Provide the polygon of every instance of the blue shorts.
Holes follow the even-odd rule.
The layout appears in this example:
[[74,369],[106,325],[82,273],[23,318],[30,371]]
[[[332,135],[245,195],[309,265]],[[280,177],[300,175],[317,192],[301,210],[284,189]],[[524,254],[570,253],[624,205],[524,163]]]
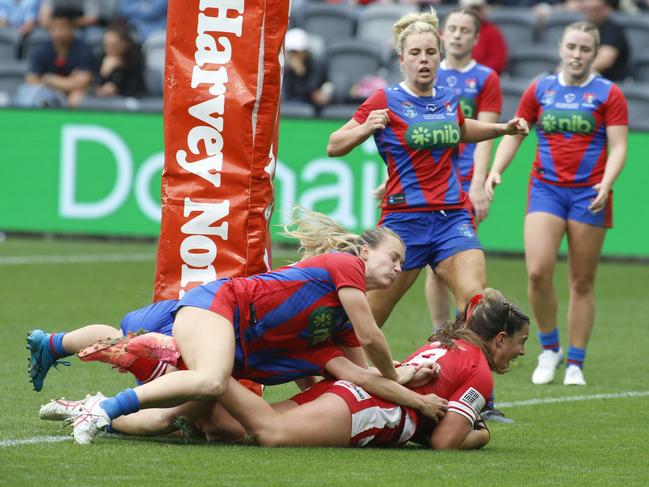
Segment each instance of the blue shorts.
[[533,177],[530,181],[528,193],[528,202],[527,213],[538,212],[545,212],[556,216],[564,220],[570,220],[601,227],[612,228],[612,216],[613,196],[611,192],[604,210],[598,213],[593,213],[587,208],[597,195],[597,191],[590,186],[576,187],[566,187],[549,184]]
[[175,314],[176,307],[178,300],[163,300],[133,311],[125,315],[121,322],[121,329],[124,336],[131,332],[135,333],[142,329],[148,332],[156,332],[171,336]]
[[406,248],[405,262],[402,266],[403,270],[419,269],[429,265],[434,269],[437,264],[447,258],[466,250],[475,249],[483,249],[475,233],[472,216],[468,210],[464,209],[439,211],[387,213],[383,216],[380,224],[392,230],[402,238]]

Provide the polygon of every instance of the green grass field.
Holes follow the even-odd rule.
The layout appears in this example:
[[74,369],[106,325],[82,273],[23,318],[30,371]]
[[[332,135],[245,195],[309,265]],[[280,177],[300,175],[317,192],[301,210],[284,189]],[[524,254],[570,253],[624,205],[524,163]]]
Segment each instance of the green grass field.
[[[648,447],[649,363],[646,352],[649,345],[649,267],[636,264],[602,264],[598,275],[596,328],[589,348],[585,373],[589,386],[569,389],[561,385],[533,386],[529,380],[539,350],[535,333],[530,337],[526,356],[519,358],[508,375],[496,377],[497,400],[516,425],[491,425],[492,441],[484,450],[475,452],[436,452],[414,447],[398,449],[273,449],[244,446],[223,446],[165,438],[99,437],[91,447],[77,446],[73,441],[21,443],[16,441],[70,434],[58,424],[38,420],[38,407],[49,399],[62,396],[76,398],[98,390],[110,395],[131,384],[130,376],[119,375],[102,364],[83,364],[72,357],[73,366],[51,371],[41,393],[33,392],[27,378],[26,333],[33,328],[62,331],[93,322],[117,324],[124,313],[150,302],[154,265],[155,245],[150,243],[106,243],[82,241],[49,241],[10,238],[0,244],[0,337],[2,347],[0,411],[0,485],[127,485],[275,485],[396,486],[453,485],[649,485]],[[395,357],[402,357],[424,341],[430,329],[420,281],[399,305],[385,329]],[[523,260],[488,258],[490,284],[518,302],[527,311]],[[566,263],[560,264],[556,276],[561,316],[566,316]],[[268,388],[265,397],[271,400],[285,398],[295,390],[293,385]],[[561,336],[565,343],[565,323],[562,319]],[[101,263],[94,256],[104,256]]]

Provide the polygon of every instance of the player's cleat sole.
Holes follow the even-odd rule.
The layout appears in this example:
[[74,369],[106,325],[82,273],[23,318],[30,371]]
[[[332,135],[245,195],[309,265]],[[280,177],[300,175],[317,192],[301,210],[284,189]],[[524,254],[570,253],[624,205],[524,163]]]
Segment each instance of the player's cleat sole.
[[40,407],[39,414],[40,419],[54,421],[70,421],[80,409],[83,405],[84,400],[68,400],[64,398],[53,400]]
[[75,441],[79,444],[91,444],[97,433],[111,422],[106,412],[101,408],[100,403],[107,398],[100,392],[93,396],[89,396],[83,401],[83,405],[75,412],[70,420],[73,426],[73,434]]
[[42,330],[38,329],[30,332],[27,336],[27,348],[31,354],[28,360],[28,374],[34,390],[38,392],[42,390],[45,378],[51,367],[58,369],[58,365],[71,366],[70,362],[56,359],[51,352],[49,343],[50,335]]
[[100,361],[111,365],[121,372],[125,372],[128,368],[138,357],[128,352],[126,348],[130,340],[138,335],[130,333],[127,337],[111,339],[105,339],[99,340],[92,345],[82,350],[78,353],[80,360],[85,361]]
[[181,355],[174,338],[169,336],[154,332],[150,332],[138,336],[131,339],[127,346],[127,351],[136,356],[162,362],[178,368]]
[[499,410],[493,407],[487,407],[480,412],[480,416],[484,421],[488,421],[495,422],[503,424],[512,424],[516,422],[512,419],[507,417]]
[[551,350],[544,350],[538,357],[538,363],[532,375],[532,383],[539,385],[548,384],[553,382],[556,372],[562,360],[562,353],[560,349],[557,353]]
[[566,369],[563,384],[566,385],[574,385],[585,386],[586,382],[584,378],[582,369],[575,365],[569,365]]

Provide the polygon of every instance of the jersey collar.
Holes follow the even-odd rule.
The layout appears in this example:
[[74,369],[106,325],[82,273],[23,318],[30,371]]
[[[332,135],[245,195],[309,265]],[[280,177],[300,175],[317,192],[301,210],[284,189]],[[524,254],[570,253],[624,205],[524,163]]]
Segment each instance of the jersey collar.
[[[564,73],[560,72],[557,77],[559,84],[563,86],[575,86],[573,85],[568,85],[565,80],[564,77]],[[595,77],[595,73],[590,73],[589,77],[581,84],[576,87],[584,87],[588,85]]]
[[474,59],[469,60],[471,61],[463,68],[461,69],[450,68],[447,62],[446,59],[442,60],[439,67],[445,70],[451,70],[457,71],[461,73],[465,73],[469,71],[475,67],[477,63]]
[[[404,91],[414,97],[420,98],[420,96],[416,94],[411,90],[406,85],[405,81],[400,81],[399,85]],[[436,95],[436,89],[433,85],[432,90],[432,95],[430,96],[435,97]]]

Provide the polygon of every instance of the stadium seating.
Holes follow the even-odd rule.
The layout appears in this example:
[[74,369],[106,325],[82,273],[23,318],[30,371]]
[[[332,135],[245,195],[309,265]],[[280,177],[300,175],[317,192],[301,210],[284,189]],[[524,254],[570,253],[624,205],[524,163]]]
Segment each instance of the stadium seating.
[[557,11],[553,11],[546,19],[540,31],[540,39],[542,43],[550,48],[556,49],[562,36],[566,26],[574,22],[583,20],[583,16],[579,13],[575,12]]
[[630,45],[631,54],[630,59],[632,66],[638,57],[646,52],[649,47],[649,16],[625,15],[616,15],[615,19],[618,24],[624,28],[627,39]]
[[316,112],[314,108],[311,104],[307,103],[297,102],[281,102],[280,112],[282,116],[297,118],[312,118],[316,116]]
[[143,44],[142,49],[145,60],[144,79],[146,90],[149,95],[156,96],[162,96],[163,92],[163,80],[165,61],[166,31],[152,33]]
[[416,10],[412,5],[402,4],[378,4],[371,4],[361,12],[358,20],[357,33],[357,38],[375,42],[381,46],[387,47],[392,45],[392,25],[403,16]]
[[341,41],[334,44],[327,51],[328,78],[334,85],[333,102],[338,103],[343,103],[349,100],[350,89],[365,76],[377,74],[382,62],[382,54],[380,49],[375,43],[368,41],[353,40],[349,41]]
[[635,84],[625,84],[619,85],[627,99],[629,113],[629,129],[635,130],[649,131],[649,84],[633,83]]
[[4,106],[8,105],[12,97],[16,92],[18,88],[24,81],[24,77],[27,71],[27,65],[25,62],[14,60],[7,60],[0,62],[0,106]]
[[536,21],[530,8],[509,8],[505,9],[494,10],[488,14],[488,20],[498,26],[504,36],[511,51],[520,46],[525,46],[534,42],[535,38]]
[[515,116],[517,108],[523,93],[529,84],[529,81],[504,77],[501,80],[501,87],[503,95],[503,104],[501,112],[500,121],[505,122]]
[[356,24],[356,15],[354,11],[350,6],[337,4],[305,4],[301,12],[296,17],[296,25],[311,34],[317,35],[324,39],[325,45],[328,46],[339,40],[349,39],[354,37]]
[[511,50],[509,57],[507,71],[513,78],[517,78],[530,80],[541,74],[554,72],[559,63],[559,58],[555,49],[550,49],[546,46],[540,45],[530,45],[526,46],[521,46]]
[[325,107],[320,113],[321,118],[326,119],[345,120],[349,120],[353,115],[358,108],[357,104],[336,104]]
[[635,60],[633,64],[633,77],[635,81],[640,82],[649,82],[649,51],[645,51],[640,53],[636,56],[634,56]]
[[45,42],[49,40],[49,33],[45,30],[39,28],[34,30],[26,40],[24,45],[22,54],[22,58],[28,60],[34,48],[41,43]]
[[0,64],[3,64],[8,61],[15,59],[20,39],[20,35],[17,30],[10,28],[2,28],[0,31]]

